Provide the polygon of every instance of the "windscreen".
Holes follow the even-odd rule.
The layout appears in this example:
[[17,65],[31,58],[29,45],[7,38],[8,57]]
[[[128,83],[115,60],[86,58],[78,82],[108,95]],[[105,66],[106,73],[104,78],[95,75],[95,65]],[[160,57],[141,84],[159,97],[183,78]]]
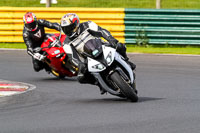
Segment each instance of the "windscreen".
[[97,39],[91,39],[93,40],[89,40],[84,46],[84,52],[91,56],[95,58],[99,56],[102,52],[102,48],[101,44],[102,46],[101,40]]

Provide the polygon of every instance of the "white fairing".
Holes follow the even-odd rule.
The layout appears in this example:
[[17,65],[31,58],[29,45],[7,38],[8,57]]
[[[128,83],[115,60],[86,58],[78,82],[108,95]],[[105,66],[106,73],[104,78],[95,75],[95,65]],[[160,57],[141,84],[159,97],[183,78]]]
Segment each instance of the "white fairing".
[[[88,71],[91,72],[100,72],[106,69],[106,67],[101,63],[89,57],[87,57],[88,63]],[[99,65],[102,65],[102,69],[99,69],[95,67]]]
[[122,58],[120,54],[116,52],[115,56],[115,60],[119,62],[121,65],[122,63],[122,66],[128,71],[130,78],[132,84],[134,81],[133,72],[131,68]]
[[[106,67],[101,63],[93,59],[88,57],[87,60],[88,58],[88,68],[89,72],[100,72],[106,69]],[[107,64],[110,66],[114,60],[115,55],[116,51],[114,48],[109,47],[102,45],[103,53],[105,58],[107,58],[109,56],[111,57],[110,62]]]
[[[135,82],[134,81],[133,72],[130,66],[123,60],[121,55],[117,52],[116,51],[114,48],[108,47],[104,45],[102,45],[103,52],[105,59],[109,56],[111,57],[111,60],[109,64],[107,65],[110,66],[113,62],[115,60],[121,64],[128,72],[130,77],[131,83]],[[93,59],[88,57],[87,60],[88,58],[88,68],[89,72],[96,73],[96,72],[100,72],[106,69],[106,66],[105,66],[101,63]],[[98,66],[100,67],[97,67]]]
[[116,49],[109,47],[108,47],[104,45],[102,45],[103,53],[105,58],[107,58],[110,53],[111,57],[111,62],[107,64],[110,66],[114,60],[116,51]]

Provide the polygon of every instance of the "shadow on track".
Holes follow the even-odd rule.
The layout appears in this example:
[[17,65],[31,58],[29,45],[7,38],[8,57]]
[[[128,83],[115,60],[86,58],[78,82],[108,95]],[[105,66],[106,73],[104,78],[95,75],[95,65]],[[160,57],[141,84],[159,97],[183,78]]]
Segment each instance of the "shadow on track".
[[[129,100],[121,98],[115,97],[117,98],[109,98],[95,99],[81,99],[73,101],[73,102],[80,103],[88,103],[86,104],[93,103],[105,103],[103,104],[108,103],[133,103],[135,102],[130,102]],[[139,97],[139,101],[137,103],[152,101],[165,99],[163,98],[159,98],[145,97]]]
[[55,81],[62,81],[60,82],[65,81],[63,82],[68,81],[75,81],[76,82],[77,81],[77,77],[66,77],[62,79],[61,79],[54,77],[51,77],[47,78],[38,78],[33,81],[38,81],[43,82],[44,81],[48,82]]
[[139,102],[145,102],[149,101],[162,100],[166,98],[160,98],[146,97],[139,97],[138,103]]
[[77,81],[77,77],[66,77],[61,79],[54,77],[52,78],[46,78],[41,80],[52,81],[57,81],[55,80],[63,81],[61,80],[66,81]]

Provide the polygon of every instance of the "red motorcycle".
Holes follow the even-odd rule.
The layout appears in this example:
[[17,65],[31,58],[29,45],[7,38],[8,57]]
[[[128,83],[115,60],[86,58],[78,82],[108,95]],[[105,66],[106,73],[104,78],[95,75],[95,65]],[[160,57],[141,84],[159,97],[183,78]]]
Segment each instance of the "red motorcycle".
[[[69,62],[68,61],[68,57],[66,53],[64,51],[62,44],[64,41],[66,37],[66,35],[62,35],[59,37],[59,35],[60,34],[50,34],[52,35],[47,35],[47,39],[42,43],[41,48],[40,48],[36,50],[40,52],[47,57],[42,61],[45,62],[51,69],[51,71],[50,72],[55,76],[59,78],[70,77],[77,76],[78,72],[78,67],[74,65]],[[61,38],[59,39],[57,38]]]

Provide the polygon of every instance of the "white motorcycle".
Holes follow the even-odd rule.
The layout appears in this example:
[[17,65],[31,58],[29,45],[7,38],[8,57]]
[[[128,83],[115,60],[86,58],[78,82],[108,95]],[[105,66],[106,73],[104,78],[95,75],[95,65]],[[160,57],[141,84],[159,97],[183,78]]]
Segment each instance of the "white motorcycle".
[[84,55],[85,56],[88,69],[89,72],[94,76],[101,86],[102,89],[107,92],[113,95],[114,95],[131,100],[133,102],[137,102],[138,100],[135,79],[135,74],[133,70],[131,68],[129,64],[127,64],[123,57],[113,48],[108,45],[103,44],[102,42],[97,40],[96,43],[86,43],[84,47],[84,51],[82,55]]

